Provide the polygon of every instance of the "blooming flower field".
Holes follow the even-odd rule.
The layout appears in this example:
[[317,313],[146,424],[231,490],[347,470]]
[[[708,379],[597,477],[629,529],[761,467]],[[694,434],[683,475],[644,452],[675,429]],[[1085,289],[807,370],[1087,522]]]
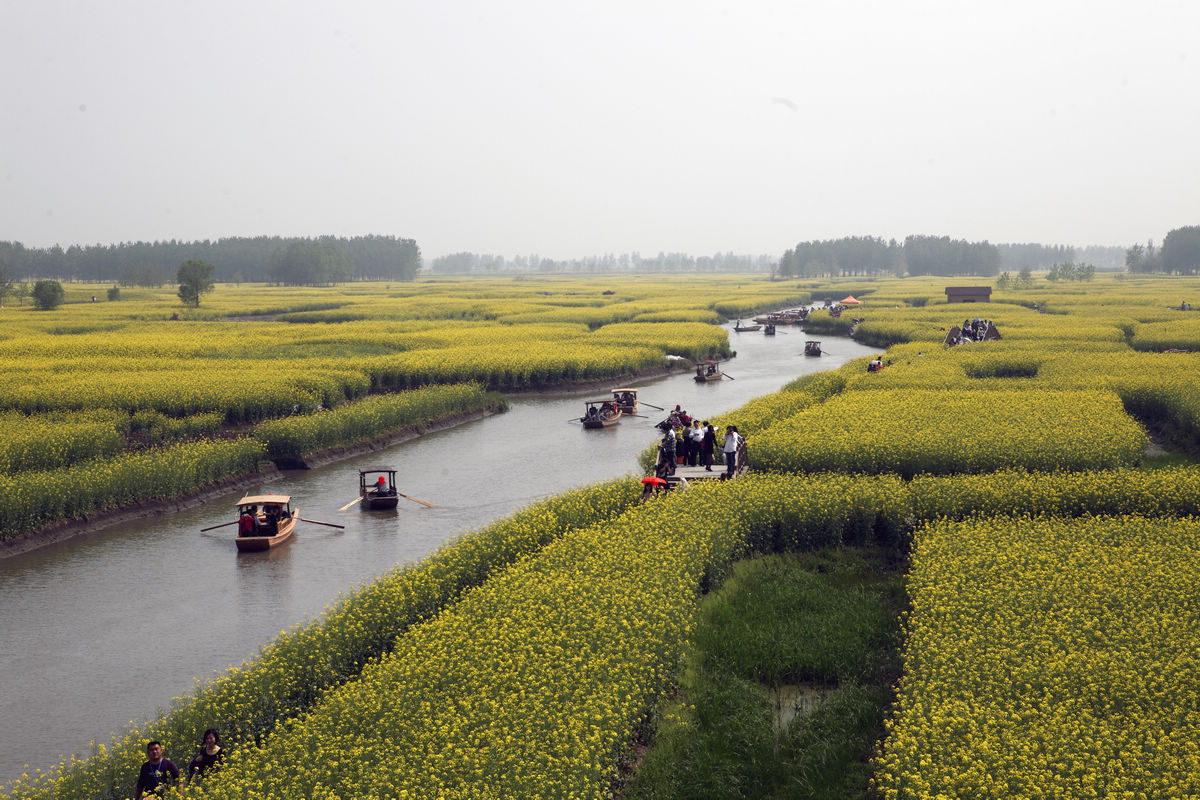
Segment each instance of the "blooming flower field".
[[904,678],[876,767],[876,784],[885,798],[1131,797],[1136,798],[1197,797],[1200,792],[1200,700],[1196,678],[1200,668],[1200,523],[1197,519],[1152,519],[1132,516],[1067,519],[1019,516],[943,521],[922,529],[915,537],[909,586],[913,610],[907,622]]
[[[1187,446],[1200,444],[1197,354],[1152,352],[1164,343],[1190,350],[1195,324],[1168,308],[1183,283],[1138,279],[995,293],[995,303],[964,308],[935,302],[943,283],[925,280],[837,284],[822,291],[863,298],[861,336],[890,346],[886,369],[868,374],[860,361],[832,374],[805,378],[720,419],[748,434],[752,475],[635,507],[636,483],[598,487],[533,507],[356,593],[314,625],[284,634],[257,658],[177,703],[162,719],[120,732],[102,753],[0,790],[0,798],[101,798],[127,791],[145,737],[163,738],[179,750],[209,723],[231,732],[228,770],[195,794],[212,797],[607,797],[634,731],[661,697],[687,648],[698,598],[734,559],[749,553],[873,542],[912,550],[904,678],[874,764],[876,789],[886,798],[1200,796],[1197,715],[1200,470],[1191,465],[1144,471],[1149,432]],[[601,297],[598,280],[541,284],[448,282],[402,288],[386,299],[352,293],[323,307],[304,291],[258,307],[294,311],[295,323],[265,322],[244,340],[219,334],[226,322],[197,322],[192,349],[164,323],[120,352],[113,333],[131,322],[98,318],[56,335],[29,393],[0,391],[0,408],[110,414],[99,387],[68,371],[82,357],[145,374],[113,385],[118,408],[197,413],[222,390],[221,365],[242,370],[266,341],[281,357],[282,395],[230,406],[247,418],[287,403],[339,406],[374,389],[462,379],[507,386],[602,375],[607,367],[656,363],[672,350],[702,352],[716,341],[696,320],[783,304],[815,287],[686,285],[655,295],[637,282]],[[1005,338],[943,350],[944,328],[985,310]],[[213,377],[161,410],[182,371],[166,354],[175,348]],[[42,316],[24,333],[0,333],[15,352],[32,352]],[[12,444],[5,457],[28,463],[28,445]],[[26,490],[0,483],[0,498]],[[647,313],[669,321],[645,329]]]

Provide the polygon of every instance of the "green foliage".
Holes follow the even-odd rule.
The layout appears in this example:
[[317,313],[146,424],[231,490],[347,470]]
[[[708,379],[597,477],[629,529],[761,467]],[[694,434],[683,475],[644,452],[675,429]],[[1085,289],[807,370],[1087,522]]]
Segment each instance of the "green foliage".
[[0,259],[0,306],[3,306],[7,298],[17,294],[17,289],[13,281],[13,277],[11,272],[4,260]]
[[1076,264],[1068,262],[1061,264],[1054,264],[1046,275],[1048,281],[1055,282],[1060,280],[1081,282],[1094,280],[1095,272],[1095,266],[1091,264],[1080,263]]
[[1200,274],[1200,226],[1187,226],[1171,230],[1162,241],[1161,260],[1163,269],[1169,273],[1187,275]]
[[902,579],[877,552],[827,549],[808,554],[756,558],[736,564],[732,577],[703,601],[698,619],[694,652],[682,674],[678,698],[661,707],[654,741],[625,796],[632,799],[669,797],[742,798],[790,797],[865,798],[868,776],[863,763],[871,753],[890,692],[889,685],[899,671],[897,648],[900,638],[897,614],[904,604]]
[[917,236],[911,235],[904,238],[903,253],[908,275],[936,275],[943,276],[966,275],[993,276],[999,272],[1000,258],[998,249],[986,241],[973,243],[962,240],[953,240],[946,236]]
[[201,295],[211,292],[214,287],[213,277],[215,272],[215,267],[203,261],[193,259],[184,262],[179,268],[176,279],[179,284],[178,295],[184,304],[198,307]]
[[65,291],[60,282],[56,280],[40,280],[35,283],[31,294],[36,308],[45,311],[53,310],[61,305],[65,298]]
[[114,285],[108,288],[106,293],[108,301],[117,301],[121,299],[120,290],[119,286]]
[[346,280],[350,271],[350,262],[329,240],[301,240],[293,242],[272,255],[269,272],[273,280],[283,284],[294,285],[325,286]]

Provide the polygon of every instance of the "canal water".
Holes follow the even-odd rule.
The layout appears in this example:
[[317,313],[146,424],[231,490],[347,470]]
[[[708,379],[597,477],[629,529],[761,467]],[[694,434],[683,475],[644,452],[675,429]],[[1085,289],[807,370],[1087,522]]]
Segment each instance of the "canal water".
[[[84,753],[92,740],[107,744],[112,733],[191,692],[195,684],[249,658],[281,631],[316,616],[346,592],[396,566],[414,563],[445,543],[543,497],[588,484],[638,472],[637,455],[657,438],[653,425],[666,415],[646,408],[647,419],[627,417],[610,429],[584,430],[578,422],[586,400],[606,396],[605,391],[513,396],[510,411],[315,470],[286,472],[190,509],[117,526],[0,561],[0,677],[0,784],[56,762],[61,754]],[[731,380],[698,385],[689,372],[634,382],[642,401],[671,409],[677,404],[699,418],[728,412],[805,374],[836,368],[851,359],[876,352],[845,338],[827,337],[823,358],[803,357],[804,334],[797,329],[780,327],[778,336],[729,332],[737,357],[723,365]],[[304,517],[345,525],[343,530],[300,522],[290,542],[267,554],[236,554],[233,526],[202,533],[200,529],[231,520],[239,497],[259,491],[290,495]],[[393,466],[400,491],[436,505],[433,509],[403,499],[395,512],[337,511],[357,496],[359,468]]]

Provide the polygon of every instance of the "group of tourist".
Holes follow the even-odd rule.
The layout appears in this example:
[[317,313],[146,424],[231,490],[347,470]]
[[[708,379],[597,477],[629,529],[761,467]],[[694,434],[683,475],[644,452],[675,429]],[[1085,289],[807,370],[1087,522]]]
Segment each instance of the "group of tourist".
[[[172,761],[164,756],[162,744],[158,741],[151,741],[146,746],[147,760],[142,764],[137,781],[134,797],[138,800],[150,795],[160,796],[163,790],[178,785],[180,778],[180,771]],[[189,764],[187,785],[201,781],[207,772],[219,767],[223,760],[223,751],[220,745],[218,732],[211,728],[205,731],[200,748]]]
[[[712,471],[717,443],[717,430],[706,420],[693,419],[678,405],[668,414],[668,419],[658,425],[665,431],[658,445],[658,456],[655,472],[657,477],[663,478],[675,474],[676,465],[703,466],[706,471]],[[742,439],[735,425],[727,426],[722,443],[722,451],[725,458],[727,476],[732,477],[737,467],[737,455]]]
[[[238,536],[273,536],[278,534],[281,522],[289,518],[289,514],[283,506],[278,504],[265,504],[263,510],[263,515],[260,520],[256,506],[248,506],[243,508],[239,516]],[[381,476],[380,481],[384,480]]]
[[960,332],[964,339],[979,341],[983,341],[993,324],[990,319],[985,319],[975,318],[971,320],[964,320],[963,326],[961,327]]

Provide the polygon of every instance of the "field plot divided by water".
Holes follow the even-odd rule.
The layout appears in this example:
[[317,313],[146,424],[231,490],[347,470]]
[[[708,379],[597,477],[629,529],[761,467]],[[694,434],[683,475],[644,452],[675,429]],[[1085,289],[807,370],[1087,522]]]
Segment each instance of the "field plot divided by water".
[[[0,562],[0,588],[7,600],[0,635],[13,645],[0,653],[0,669],[14,681],[0,699],[0,714],[7,722],[0,743],[0,776],[16,777],[26,763],[43,767],[56,753],[78,751],[191,688],[193,677],[204,678],[249,656],[280,631],[319,612],[338,595],[398,563],[412,563],[461,532],[478,527],[539,497],[638,470],[636,455],[654,440],[653,419],[627,418],[614,430],[586,431],[566,421],[577,417],[593,391],[515,395],[509,412],[312,471],[288,472],[245,490],[289,492],[304,516],[347,525],[344,531],[301,523],[293,543],[263,556],[235,557],[228,528],[200,534],[199,529],[228,520],[240,490],[187,510],[135,522]],[[712,415],[730,410],[809,371],[831,368],[870,351],[849,341],[821,361],[800,357],[804,337],[796,333],[774,338],[728,334],[739,355],[726,365],[734,380],[699,386],[687,375],[634,382],[645,400],[665,407],[679,403],[694,413]],[[357,469],[384,463],[398,468],[401,491],[439,506],[435,510],[404,501],[395,512],[335,511],[357,495]],[[332,324],[323,336],[336,339],[341,328]],[[252,338],[259,323],[244,323]]]

